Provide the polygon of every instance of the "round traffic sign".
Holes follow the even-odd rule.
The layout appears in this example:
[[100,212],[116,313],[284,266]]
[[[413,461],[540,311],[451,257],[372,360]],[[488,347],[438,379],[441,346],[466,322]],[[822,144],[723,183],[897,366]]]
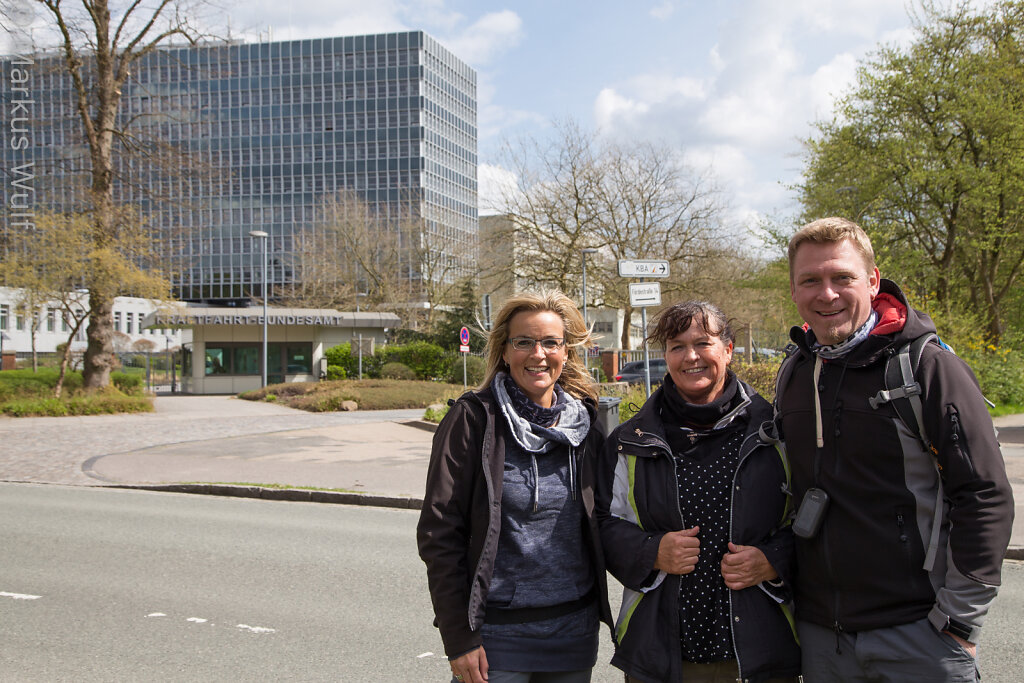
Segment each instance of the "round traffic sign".
[[464,345],[468,345],[470,338],[469,331],[467,327],[463,326],[460,330],[459,337],[460,343]]

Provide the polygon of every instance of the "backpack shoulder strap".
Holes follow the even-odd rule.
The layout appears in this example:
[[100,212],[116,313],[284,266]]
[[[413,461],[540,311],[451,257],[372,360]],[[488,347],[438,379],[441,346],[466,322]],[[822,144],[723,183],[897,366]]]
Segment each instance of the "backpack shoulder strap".
[[772,419],[761,424],[759,431],[759,437],[766,443],[778,444],[782,439],[780,418],[781,414],[781,389],[787,385],[792,373],[798,347],[792,341],[784,348],[785,356],[777,371],[775,385],[775,394],[772,401],[773,411]]
[[930,453],[937,454],[937,450],[928,436],[924,423],[921,385],[916,376],[925,345],[930,342],[939,343],[937,335],[933,333],[926,333],[904,345],[886,360],[885,375],[885,388],[869,399],[869,403],[874,410],[884,403],[892,403],[899,417],[918,438]]
[[927,435],[923,417],[922,388],[916,377],[924,347],[930,342],[946,347],[935,333],[927,333],[904,345],[886,360],[885,377],[885,388],[868,400],[873,410],[884,403],[891,402],[900,419],[916,436],[930,454],[939,476],[932,527],[923,567],[926,572],[932,571],[937,554],[943,511],[944,491],[941,467],[936,458],[938,451]]

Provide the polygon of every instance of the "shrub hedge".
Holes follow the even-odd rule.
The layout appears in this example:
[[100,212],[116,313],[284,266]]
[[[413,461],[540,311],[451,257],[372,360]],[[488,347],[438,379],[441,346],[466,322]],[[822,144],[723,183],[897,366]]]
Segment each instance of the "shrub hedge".
[[[385,366],[391,363],[399,363],[409,368],[414,374],[415,379],[443,381],[453,376],[453,364],[458,363],[458,383],[462,382],[461,369],[461,358],[433,343],[422,341],[414,341],[406,344],[379,346],[373,354],[364,354],[362,361],[362,373],[364,379],[381,378]],[[358,354],[353,354],[351,344],[346,343],[326,349],[325,353],[328,363],[328,379],[358,378]]]
[[0,412],[12,416],[55,416],[109,414],[131,412],[148,412],[153,410],[151,399],[143,393],[143,376],[118,372],[111,373],[111,385],[104,390],[85,393],[82,389],[82,374],[76,371],[66,372],[61,399],[54,398],[53,393],[59,373],[57,368],[41,368],[36,372],[26,369],[0,372]]
[[398,362],[388,362],[381,368],[381,377],[386,379],[413,380],[417,379],[415,372],[405,364]]

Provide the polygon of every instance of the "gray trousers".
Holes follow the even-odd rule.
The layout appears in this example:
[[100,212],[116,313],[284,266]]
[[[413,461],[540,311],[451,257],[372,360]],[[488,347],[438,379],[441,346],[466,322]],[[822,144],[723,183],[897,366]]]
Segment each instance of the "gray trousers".
[[981,679],[975,659],[950,635],[938,632],[925,617],[917,622],[890,627],[852,633],[842,632],[838,635],[833,630],[805,622],[796,622],[801,645],[804,683],[867,682],[875,683],[882,682],[902,683],[907,682],[935,683],[950,682],[975,682]]

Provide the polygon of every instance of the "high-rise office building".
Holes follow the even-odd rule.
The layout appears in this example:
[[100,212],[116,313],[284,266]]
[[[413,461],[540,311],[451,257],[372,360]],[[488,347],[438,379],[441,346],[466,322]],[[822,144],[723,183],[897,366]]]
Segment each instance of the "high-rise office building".
[[[137,137],[118,142],[146,149],[146,153],[118,154],[117,199],[138,208],[153,229],[176,296],[182,300],[230,303],[260,292],[262,262],[259,242],[248,235],[253,229],[268,232],[270,292],[284,293],[302,276],[296,252],[302,231],[315,225],[324,199],[346,189],[356,192],[374,210],[397,220],[418,217],[419,233],[402,237],[421,241],[403,251],[407,260],[398,268],[414,284],[425,276],[416,256],[425,248],[449,265],[442,276],[453,280],[473,274],[477,228],[476,72],[422,31],[374,35],[245,44],[214,44],[160,49],[140,60],[122,93],[122,121],[130,120]],[[28,122],[31,144],[20,151],[4,144],[3,164],[6,169],[31,167],[39,208],[69,209],[84,198],[86,149],[81,141],[70,81],[56,62],[60,55],[50,53],[30,58],[19,67],[31,77],[26,89],[33,104]],[[4,182],[4,208],[17,188]],[[187,151],[184,164],[167,150]]]

